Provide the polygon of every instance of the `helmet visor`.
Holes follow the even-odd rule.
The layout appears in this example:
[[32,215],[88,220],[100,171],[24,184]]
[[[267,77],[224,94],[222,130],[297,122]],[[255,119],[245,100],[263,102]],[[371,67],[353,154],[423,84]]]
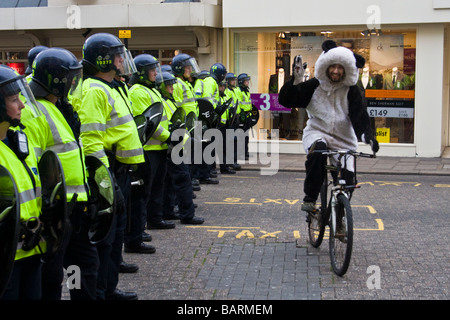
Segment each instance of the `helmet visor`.
[[81,105],[82,95],[82,82],[83,76],[82,69],[77,69],[79,70],[74,70],[72,71],[70,76],[67,77],[68,81],[72,84],[71,85],[66,87],[68,91],[66,95],[68,100],[77,112],[78,111]]
[[152,76],[151,82],[156,82],[156,80],[158,76],[158,75],[162,75],[162,72],[160,63],[155,63],[157,64],[152,65],[150,69],[151,70],[155,70],[154,73],[154,79]]
[[13,120],[25,120],[37,117],[41,115],[41,113],[38,107],[34,96],[25,78],[21,77],[18,77],[4,84],[0,88],[0,98],[4,101],[7,115]]
[[191,67],[191,75],[194,76],[202,71],[200,69],[195,58],[192,57],[185,61],[184,67]]
[[129,76],[137,72],[137,69],[131,54],[124,46],[120,46],[122,47],[118,47],[114,57],[114,62],[113,62],[117,70],[117,74],[120,76]]

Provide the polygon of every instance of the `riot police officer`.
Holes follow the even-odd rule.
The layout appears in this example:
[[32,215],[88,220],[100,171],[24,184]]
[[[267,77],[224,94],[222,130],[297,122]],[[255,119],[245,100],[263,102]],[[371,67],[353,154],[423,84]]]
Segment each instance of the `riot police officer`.
[[35,149],[39,150],[38,159],[47,150],[51,150],[58,154],[64,173],[66,189],[67,210],[74,210],[67,213],[71,222],[67,238],[62,240],[63,246],[52,260],[45,262],[43,269],[43,299],[61,300],[63,273],[63,265],[66,269],[69,265],[76,265],[80,267],[81,275],[81,288],[69,291],[72,299],[94,300],[96,296],[96,284],[98,264],[98,257],[96,249],[90,241],[88,236],[89,226],[87,218],[88,210],[88,199],[89,191],[84,153],[79,140],[80,124],[71,104],[68,102],[68,98],[81,100],[82,92],[82,66],[74,55],[66,49],[58,48],[50,48],[39,54],[34,61],[30,87],[34,94],[39,108],[43,114],[42,121],[27,124],[27,130],[32,130],[31,138],[35,143]]
[[[130,98],[132,102],[133,113],[135,116],[143,113],[150,107],[156,103],[163,103],[163,109],[162,119],[152,137],[143,146],[147,160],[143,172],[143,179],[144,181],[142,197],[140,197],[142,215],[147,223],[147,229],[170,229],[175,228],[174,222],[163,220],[163,186],[167,169],[167,161],[166,157],[168,146],[170,142],[170,133],[168,129],[169,120],[174,111],[165,102],[155,87],[155,82],[160,66],[158,60],[150,54],[142,54],[135,57],[134,61],[138,72],[132,76],[129,83],[134,83],[130,89]],[[140,252],[141,250],[135,247],[139,244],[130,244],[128,250]]]
[[100,159],[114,174],[118,187],[116,191],[117,200],[115,225],[109,237],[103,242],[97,245],[100,261],[100,266],[98,274],[97,299],[137,299],[137,294],[122,291],[117,288],[119,268],[120,264],[127,213],[127,202],[130,191],[130,178],[129,173],[130,165],[144,163],[144,154],[135,123],[131,111],[130,100],[122,94],[114,82],[115,75],[128,75],[134,73],[130,68],[136,69],[134,63],[120,39],[109,33],[97,33],[86,39],[83,48],[83,57],[82,61],[84,74],[82,106],[79,111],[79,115],[81,123],[81,138],[84,150],[86,156],[91,155]]
[[[40,179],[37,169],[37,161],[33,147],[27,140],[26,134],[21,130],[25,127],[20,122],[21,114],[25,107],[24,101],[31,110],[29,114],[39,115],[34,98],[23,76],[18,75],[14,70],[4,65],[0,65],[0,165],[4,166],[12,175],[19,193],[20,213],[20,236],[17,248],[9,248],[15,251],[15,260],[9,281],[1,298],[7,300],[16,300],[20,299],[37,300],[41,298],[41,255],[46,252],[46,244],[40,235],[41,227]],[[11,128],[21,126],[16,131]]]
[[[182,162],[178,164],[174,164],[172,160],[171,154],[168,154],[168,167],[164,198],[164,207],[166,211],[165,214],[168,216],[173,216],[174,200],[175,198],[177,200],[179,211],[179,218],[182,224],[201,224],[205,221],[203,218],[195,216],[195,206],[192,199],[193,192],[190,173],[188,165]],[[173,86],[178,80],[171,74],[167,72],[164,72],[156,76],[156,85],[168,105],[174,110],[176,109],[176,103],[172,96],[173,90]]]
[[[240,73],[237,78],[239,89],[237,92],[237,96],[240,103],[240,122],[242,126],[245,122],[249,113],[252,111],[252,106],[249,89],[250,89],[250,83],[251,77],[246,73]],[[249,141],[248,132],[246,132],[245,139],[245,160],[249,160],[249,154],[248,147]]]

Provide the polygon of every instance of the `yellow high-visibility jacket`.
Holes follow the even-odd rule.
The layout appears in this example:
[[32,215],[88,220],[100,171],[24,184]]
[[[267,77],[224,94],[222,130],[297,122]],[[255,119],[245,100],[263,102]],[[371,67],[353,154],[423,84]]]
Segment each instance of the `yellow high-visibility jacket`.
[[[0,165],[4,166],[11,174],[15,182],[19,194],[20,212],[20,218],[21,222],[25,222],[29,219],[33,217],[39,218],[41,214],[42,203],[40,186],[41,186],[40,180],[37,169],[36,157],[32,146],[28,143],[30,153],[25,161],[33,177],[32,179],[29,173],[21,161],[17,157],[15,154],[4,142],[0,141]],[[46,252],[46,242],[41,238],[40,243],[32,249],[28,251],[21,249],[22,242],[19,241],[15,257],[15,260],[18,260]],[[33,179],[37,189],[35,190],[33,183]]]
[[199,78],[196,82],[194,88],[195,96],[198,98],[204,98],[211,102],[212,105],[216,108],[219,102],[220,97],[219,94],[219,89],[218,85],[216,81],[213,77],[209,76],[202,80],[200,79]]
[[177,77],[177,83],[173,84],[174,89],[173,93],[173,97],[177,104],[177,107],[183,107],[187,115],[192,111],[196,112],[197,117],[199,115],[198,106],[194,95],[194,91],[192,85],[188,82],[182,79]]
[[135,164],[145,162],[144,154],[135,122],[132,115],[130,101],[119,92],[114,85],[97,78],[89,78],[83,81],[83,96],[81,106],[78,112],[81,123],[81,131],[80,138],[82,142],[85,155],[89,155],[97,157],[109,168],[109,162],[104,150],[113,150],[113,145],[116,145],[116,150],[115,157],[119,162],[127,164]]
[[129,91],[131,102],[132,102],[133,116],[136,116],[141,114],[154,103],[160,102],[164,105],[162,118],[156,130],[152,136],[143,147],[145,151],[156,150],[163,150],[168,149],[168,145],[164,142],[170,137],[169,126],[169,120],[172,116],[173,112],[161,95],[156,89],[147,87],[141,84],[134,84]]
[[[35,123],[40,123],[40,126],[33,125],[32,121],[27,122],[25,131],[32,141],[38,160],[46,150],[52,150],[57,154],[61,162],[63,168],[66,185],[67,199],[68,203],[76,192],[78,195],[77,201],[88,201],[88,187],[84,153],[82,147],[76,140],[72,130],[63,115],[55,105],[47,100],[42,98],[36,98],[37,104],[43,115],[39,116],[44,119],[35,119]],[[35,135],[27,133],[35,131]]]

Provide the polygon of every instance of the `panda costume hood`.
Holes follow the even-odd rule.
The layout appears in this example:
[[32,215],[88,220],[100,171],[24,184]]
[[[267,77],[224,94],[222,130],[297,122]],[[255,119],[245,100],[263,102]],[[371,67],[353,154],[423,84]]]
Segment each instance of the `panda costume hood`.
[[[367,111],[363,105],[360,91],[356,85],[359,74],[359,68],[364,67],[365,59],[355,54],[346,47],[338,47],[334,41],[328,40],[322,44],[323,51],[316,62],[315,67],[315,78],[293,86],[293,81],[286,83],[280,91],[279,98],[280,105],[290,108],[306,108],[309,118],[303,133],[303,143],[306,154],[314,142],[320,140],[326,143],[329,149],[356,150],[362,135],[372,136]],[[345,71],[343,79],[337,83],[332,82],[327,75],[328,67],[335,64],[342,65]]]
[[344,47],[340,47],[332,46],[336,44],[330,40],[326,41],[322,46],[326,51],[322,52],[315,64],[315,76],[325,87],[329,87],[330,81],[327,75],[327,70],[329,66],[336,64],[343,65],[345,72],[344,80],[339,83],[340,86],[349,86],[356,85],[359,75],[359,71],[356,65],[356,60],[355,56],[352,51]]

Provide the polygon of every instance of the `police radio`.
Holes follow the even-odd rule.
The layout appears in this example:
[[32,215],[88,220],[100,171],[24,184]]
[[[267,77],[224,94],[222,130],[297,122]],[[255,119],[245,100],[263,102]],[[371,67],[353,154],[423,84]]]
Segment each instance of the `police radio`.
[[8,134],[8,138],[10,142],[10,146],[11,150],[15,153],[19,160],[25,160],[29,154],[27,135],[21,130],[17,130],[15,131],[9,129]]

